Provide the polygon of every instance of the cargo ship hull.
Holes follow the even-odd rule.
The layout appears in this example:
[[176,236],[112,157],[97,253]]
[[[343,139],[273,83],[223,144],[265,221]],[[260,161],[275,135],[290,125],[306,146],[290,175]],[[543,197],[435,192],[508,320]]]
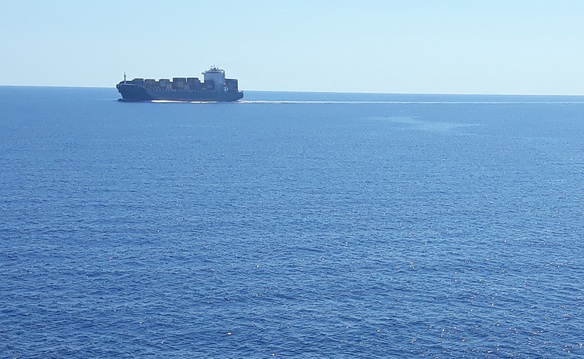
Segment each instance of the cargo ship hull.
[[187,101],[191,102],[195,101],[206,102],[225,102],[236,101],[243,98],[243,92],[238,90],[238,79],[226,79],[224,70],[212,66],[210,70],[203,72],[204,77],[204,81],[200,81],[199,78],[193,77],[186,78],[176,77],[171,80],[167,79],[156,80],[152,79],[135,78],[129,81],[126,80],[126,76],[124,73],[124,80],[117,84],[116,86],[122,97],[119,101],[136,102],[153,101],[157,100],[176,101]]
[[243,98],[243,92],[239,91],[227,91],[221,92],[217,91],[189,90],[168,90],[148,89],[140,85],[126,84],[118,84],[117,88],[122,97],[119,101],[132,102],[141,102],[158,100],[175,101],[187,101],[194,102],[198,101],[203,102],[227,102],[236,101]]

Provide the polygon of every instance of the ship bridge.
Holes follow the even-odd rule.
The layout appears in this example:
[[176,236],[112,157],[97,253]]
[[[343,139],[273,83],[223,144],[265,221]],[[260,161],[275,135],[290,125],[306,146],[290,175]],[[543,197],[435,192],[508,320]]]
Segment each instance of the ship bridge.
[[204,76],[204,81],[206,84],[213,83],[213,88],[218,91],[224,90],[225,85],[225,71],[214,66],[209,70],[202,73]]

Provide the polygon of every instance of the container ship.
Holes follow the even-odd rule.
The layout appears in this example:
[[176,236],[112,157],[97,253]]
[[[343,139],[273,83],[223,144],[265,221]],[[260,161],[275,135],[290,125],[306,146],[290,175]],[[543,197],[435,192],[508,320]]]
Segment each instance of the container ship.
[[126,80],[126,76],[124,73],[124,80],[117,84],[116,86],[122,97],[120,101],[136,102],[157,100],[180,101],[223,102],[235,101],[243,98],[243,92],[238,90],[238,79],[225,79],[225,71],[214,66],[207,71],[203,72],[204,78],[202,83],[197,77],[176,77],[172,79],[151,79],[135,78],[129,81]]

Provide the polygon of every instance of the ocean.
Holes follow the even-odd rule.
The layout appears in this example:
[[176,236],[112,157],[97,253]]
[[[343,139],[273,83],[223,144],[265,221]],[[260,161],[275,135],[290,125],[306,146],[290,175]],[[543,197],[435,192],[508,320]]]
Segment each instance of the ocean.
[[240,103],[122,103],[115,89],[79,88],[0,87],[0,358],[356,358],[551,358],[584,356],[584,97],[421,95],[248,92]]

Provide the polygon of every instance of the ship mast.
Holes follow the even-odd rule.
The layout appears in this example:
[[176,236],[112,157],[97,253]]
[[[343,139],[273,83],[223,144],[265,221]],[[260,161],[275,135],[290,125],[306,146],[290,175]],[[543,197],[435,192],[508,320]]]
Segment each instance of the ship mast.
[[124,84],[126,84],[126,74],[124,71]]

